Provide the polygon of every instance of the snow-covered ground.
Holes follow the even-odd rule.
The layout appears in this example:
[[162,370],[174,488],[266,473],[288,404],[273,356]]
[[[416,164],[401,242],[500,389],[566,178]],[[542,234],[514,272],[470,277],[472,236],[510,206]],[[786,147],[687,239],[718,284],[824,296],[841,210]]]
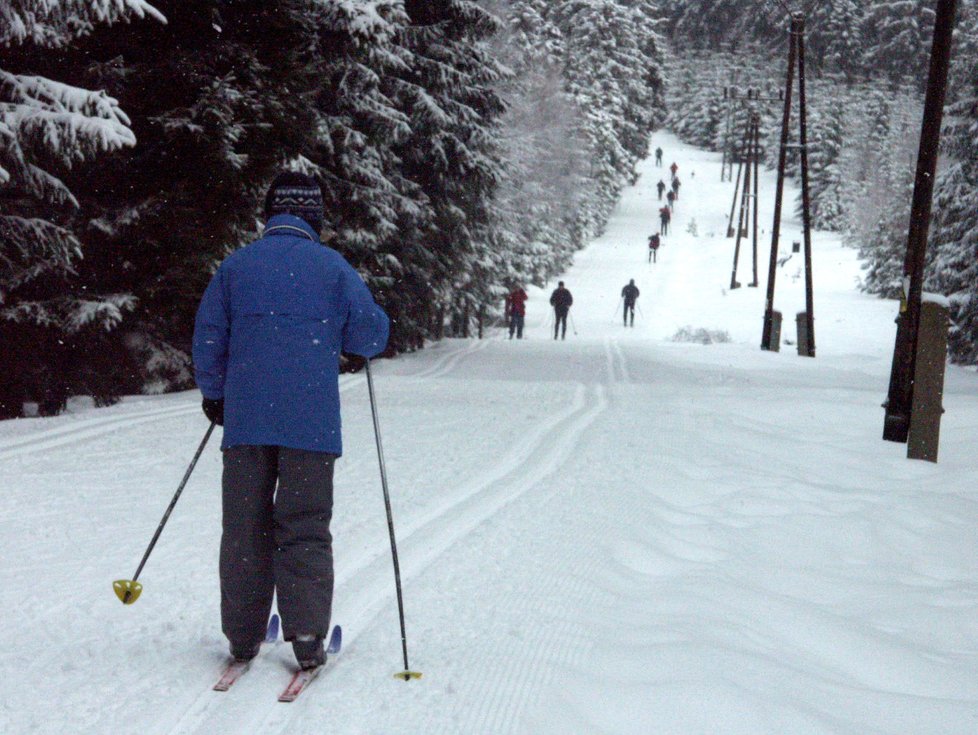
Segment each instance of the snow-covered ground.
[[[206,428],[197,393],[134,398],[108,409],[75,408],[63,417],[0,422],[0,610],[0,733],[27,733],[205,733],[458,734],[723,733],[972,734],[978,732],[978,452],[978,375],[949,367],[939,464],[908,461],[903,446],[880,440],[896,306],[858,293],[855,254],[824,234],[814,237],[816,359],[759,350],[774,177],[762,179],[761,287],[728,291],[734,241],[724,238],[733,185],[719,182],[719,160],[660,133],[653,138],[680,167],[681,199],[656,265],[646,263],[646,238],[657,222],[654,183],[666,172],[647,162],[607,228],[563,277],[576,298],[566,342],[550,339],[547,291],[530,290],[526,340],[445,341],[421,353],[377,364],[375,374],[402,566],[411,666],[425,677],[407,684],[391,678],[402,666],[390,553],[364,379],[343,377],[345,455],[336,468],[336,621],[344,626],[345,648],[314,687],[292,706],[275,702],[293,661],[287,645],[269,646],[247,676],[226,695],[210,691],[226,654],[218,615],[219,451],[208,447],[141,578],[146,588],[137,604],[123,607],[112,593],[111,581],[131,575]],[[783,337],[791,338],[804,300],[798,254],[779,270],[775,305],[785,314]],[[624,329],[615,306],[629,277],[642,289],[635,328]],[[706,345],[671,341],[679,327],[726,330],[730,343]],[[739,280],[751,281],[749,247],[742,254]],[[781,242],[801,239],[792,220]]]

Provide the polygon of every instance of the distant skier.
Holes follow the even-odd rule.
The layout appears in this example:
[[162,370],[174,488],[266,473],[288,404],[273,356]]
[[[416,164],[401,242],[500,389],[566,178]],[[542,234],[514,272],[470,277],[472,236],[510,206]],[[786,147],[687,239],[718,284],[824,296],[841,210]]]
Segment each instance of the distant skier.
[[672,190],[674,194],[674,199],[678,201],[680,186],[681,188],[681,182],[677,177],[672,179]]
[[[624,309],[623,313],[624,321],[624,326],[634,326],[635,305],[640,293],[639,289],[635,285],[634,279],[631,279],[627,285],[622,289],[621,296],[624,300]],[[629,322],[629,314],[630,316],[630,325]]]
[[659,210],[660,218],[660,235],[668,235],[671,218],[671,212],[668,206],[664,206]]
[[658,198],[661,202],[665,188],[666,190],[666,185],[663,180],[660,179],[656,186],[658,193]]
[[508,295],[506,299],[506,314],[509,324],[509,338],[513,339],[515,333],[518,339],[522,339],[525,319],[525,304],[528,298],[527,294],[522,287],[516,286]]
[[669,168],[671,172],[673,178],[675,178],[677,174],[678,168],[678,166],[674,161]]
[[663,151],[661,147],[657,147],[655,151],[655,163],[657,167],[662,167],[663,159]]
[[656,262],[657,251],[661,244],[660,234],[656,233],[650,236],[648,245],[649,249],[649,262],[652,263]]
[[666,195],[668,206],[670,210],[674,209],[674,203],[676,199],[676,195],[675,191],[671,190]]
[[323,195],[315,178],[287,171],[274,179],[265,199],[266,226],[262,238],[230,254],[217,269],[199,304],[193,338],[193,364],[207,419],[223,427],[222,533],[219,562],[222,628],[234,659],[246,661],[258,655],[275,593],[285,637],[302,669],[316,668],[326,662],[323,641],[329,631],[334,579],[331,531],[334,462],[342,454],[338,379],[340,351],[371,358],[384,350],[388,339],[389,319],[375,301],[360,275],[338,252],[322,245]]
[[566,335],[567,321],[569,310],[573,302],[573,298],[569,290],[565,288],[563,280],[558,283],[558,288],[553,291],[549,302],[553,306],[555,315],[555,330],[554,337],[555,341],[559,335],[561,339],[565,339]]

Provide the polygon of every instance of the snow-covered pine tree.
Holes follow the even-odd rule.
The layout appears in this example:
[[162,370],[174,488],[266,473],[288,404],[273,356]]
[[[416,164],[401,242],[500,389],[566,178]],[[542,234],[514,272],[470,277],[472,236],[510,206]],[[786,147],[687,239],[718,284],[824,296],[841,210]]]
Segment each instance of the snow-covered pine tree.
[[895,298],[900,294],[914,181],[916,155],[922,115],[919,97],[914,89],[906,86],[894,91],[877,90],[869,95],[870,107],[878,116],[869,119],[869,129],[876,132],[868,136],[866,160],[858,161],[855,167],[857,181],[863,182],[849,210],[850,222],[849,234],[859,249],[867,272],[863,285],[864,289],[887,298]]
[[931,231],[926,289],[947,295],[951,303],[951,328],[949,336],[949,353],[952,361],[970,365],[978,365],[978,10],[972,2],[962,6],[962,15],[958,29],[951,89],[944,134],[944,150],[949,165],[940,173],[935,191],[934,214]]
[[530,1],[482,3],[504,20],[504,28],[493,38],[493,52],[513,74],[497,84],[500,95],[507,101],[507,109],[500,121],[502,170],[496,199],[498,203],[500,250],[509,254],[504,265],[505,277],[502,285],[535,283],[542,286],[547,277],[567,266],[571,256],[583,243],[575,224],[580,201],[587,197],[587,141],[581,137],[582,114],[571,96],[565,92],[560,62],[563,57],[560,30],[543,18]]
[[38,74],[39,59],[52,49],[61,49],[98,26],[134,16],[150,16],[159,21],[166,21],[154,6],[143,0],[0,0],[0,45],[4,59],[0,68],[0,315],[0,339],[7,357],[0,368],[0,417],[18,416],[25,398],[37,399],[44,413],[57,412],[65,403],[67,391],[62,339],[86,329],[111,329],[135,303],[131,293],[100,290],[81,295],[64,292],[63,281],[82,256],[81,242],[67,217],[53,214],[78,208],[78,199],[63,179],[66,170],[99,154],[135,144],[129,119],[116,100],[104,92],[67,84]]
[[327,227],[335,234],[329,243],[358,268],[392,318],[391,345],[399,351],[419,347],[424,341],[423,297],[412,284],[425,283],[432,264],[416,234],[430,224],[434,216],[420,187],[405,177],[397,147],[410,140],[412,132],[409,112],[394,83],[414,62],[403,41],[410,20],[401,1],[383,0],[365,3],[340,0],[319,5],[316,23],[320,31],[315,66],[320,81],[315,96],[316,132],[300,161],[320,180],[325,194]]
[[[843,90],[830,82],[812,84],[814,103],[810,109],[809,128],[810,150],[808,159],[809,165],[811,217],[813,228],[839,232],[845,224],[845,213],[847,180],[841,164],[841,154],[845,142],[846,106],[839,97]],[[797,205],[800,217],[801,198],[799,193]]]
[[727,49],[732,51],[762,38],[772,39],[777,37],[774,29],[784,17],[783,9],[776,2],[766,2],[760,8],[758,3],[751,0],[680,0],[671,5],[670,29],[675,42],[680,44],[680,49],[695,48],[718,50]]
[[439,336],[446,313],[457,330],[465,333],[470,322],[499,295],[493,285],[502,277],[505,254],[494,251],[492,245],[499,242],[494,230],[497,222],[494,197],[501,174],[498,121],[505,108],[494,86],[506,73],[489,52],[487,41],[499,28],[499,20],[470,0],[407,0],[404,5],[409,21],[401,36],[401,44],[409,56],[409,64],[391,80],[391,96],[407,114],[412,133],[393,147],[405,177],[420,189],[430,216],[402,228],[398,246],[418,267],[405,271],[390,298],[404,299],[399,314],[416,334],[431,329]]
[[810,62],[812,69],[832,78],[853,82],[863,71],[863,54],[866,44],[866,39],[863,34],[866,29],[863,24],[865,6],[855,0],[823,0],[814,5],[807,23],[806,46],[806,61]]
[[933,3],[916,0],[872,0],[867,5],[863,19],[862,36],[866,41],[863,64],[875,74],[883,74],[895,82],[905,81],[922,90],[926,84],[930,43],[933,32],[935,14]]
[[591,177],[596,183],[595,200],[587,203],[582,215],[582,228],[591,234],[600,233],[624,185],[635,180],[635,164],[647,154],[648,136],[657,115],[661,115],[663,97],[659,75],[650,75],[650,70],[662,67],[656,44],[649,44],[647,36],[655,31],[652,23],[639,8],[626,6],[614,0],[565,0],[550,7],[545,15],[559,27],[564,39],[564,64],[567,88],[585,114],[584,132],[590,143]]
[[310,62],[315,39],[311,14],[320,12],[311,0],[225,3],[217,0],[195,3],[161,0],[156,4],[169,20],[165,27],[135,22],[124,35],[99,32],[73,47],[73,54],[60,60],[64,73],[109,89],[128,112],[139,142],[134,149],[109,156],[74,177],[76,191],[82,192],[79,233],[85,243],[86,259],[79,265],[73,287],[85,291],[107,286],[134,294],[139,303],[115,334],[114,363],[100,371],[119,391],[166,390],[191,384],[189,352],[195,309],[216,261],[254,235],[259,204],[265,185],[278,167],[298,152],[315,127],[310,100],[319,80]]

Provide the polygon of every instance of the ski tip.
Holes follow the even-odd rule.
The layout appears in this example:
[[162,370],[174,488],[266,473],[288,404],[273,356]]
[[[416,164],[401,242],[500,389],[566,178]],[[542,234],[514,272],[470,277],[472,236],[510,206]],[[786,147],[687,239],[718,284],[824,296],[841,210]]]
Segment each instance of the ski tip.
[[278,637],[280,628],[280,619],[278,613],[273,613],[269,621],[266,632],[265,643],[275,643]]
[[333,629],[328,643],[327,650],[327,654],[335,654],[340,651],[342,644],[342,628],[337,624]]
[[394,674],[394,678],[406,681],[409,681],[415,679],[421,679],[423,675],[421,672],[411,671],[402,671]]

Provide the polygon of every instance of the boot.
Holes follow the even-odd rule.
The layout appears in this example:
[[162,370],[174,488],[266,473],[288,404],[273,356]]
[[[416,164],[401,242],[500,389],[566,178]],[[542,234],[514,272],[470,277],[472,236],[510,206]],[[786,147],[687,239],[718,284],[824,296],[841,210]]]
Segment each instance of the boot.
[[301,669],[307,670],[316,668],[325,664],[326,658],[323,641],[321,637],[309,634],[304,634],[296,637],[293,641],[293,652]]

